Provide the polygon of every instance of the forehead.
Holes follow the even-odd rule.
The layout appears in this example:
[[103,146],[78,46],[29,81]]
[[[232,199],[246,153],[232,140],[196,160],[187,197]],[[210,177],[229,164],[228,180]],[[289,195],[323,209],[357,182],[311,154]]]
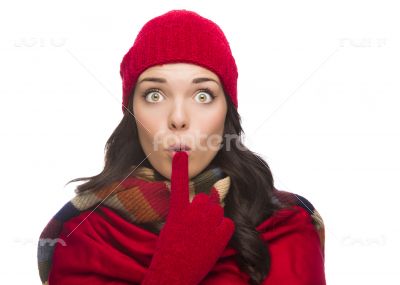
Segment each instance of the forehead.
[[170,63],[166,64],[152,66],[147,69],[140,74],[139,79],[142,79],[143,77],[152,75],[153,76],[157,75],[165,77],[173,77],[177,76],[190,78],[201,75],[205,75],[209,77],[219,81],[218,77],[215,73],[208,69],[198,65],[189,63]]

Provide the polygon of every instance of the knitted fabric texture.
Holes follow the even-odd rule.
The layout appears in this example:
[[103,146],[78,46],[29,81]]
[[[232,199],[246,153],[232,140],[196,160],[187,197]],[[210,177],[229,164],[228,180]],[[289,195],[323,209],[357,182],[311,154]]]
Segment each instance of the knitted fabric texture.
[[281,205],[285,205],[285,207],[289,207],[298,206],[306,210],[311,217],[311,221],[319,237],[321,247],[324,258],[325,256],[325,225],[321,215],[320,214],[311,202],[301,195],[282,190],[277,190],[272,200],[276,203],[280,203]]
[[161,64],[183,62],[195,64],[206,68],[215,73],[219,78],[223,86],[225,92],[232,101],[235,107],[238,108],[237,91],[237,84],[238,72],[235,60],[232,54],[229,43],[220,27],[212,21],[202,16],[195,12],[186,10],[172,10],[148,21],[139,32],[135,40],[133,45],[124,56],[120,65],[120,73],[122,80],[123,92],[122,111],[125,112],[129,99],[133,92],[138,78],[143,71],[152,66]]
[[[158,251],[157,245],[159,236],[129,222],[107,206],[101,205],[95,212],[88,210],[64,223],[63,229],[59,237],[67,242],[67,247],[58,242],[55,247],[49,279],[50,285],[91,284],[95,285],[114,284],[141,284],[149,272],[149,268],[154,256]],[[325,285],[323,253],[320,244],[320,239],[313,225],[314,221],[310,216],[310,210],[314,213],[314,207],[304,198],[296,194],[277,190],[272,192],[281,202],[290,201],[296,205],[275,212],[260,223],[255,229],[259,233],[259,237],[267,247],[271,257],[271,269],[261,285],[280,284],[303,285]],[[227,246],[215,265],[200,284],[205,285],[216,285],[249,284],[249,275],[239,267],[237,258],[239,253],[234,247]],[[181,269],[183,274],[191,268],[191,263]],[[174,284],[176,283],[162,282],[156,284]],[[166,275],[161,269],[159,275]],[[182,240],[183,244],[190,241]]]
[[[65,204],[53,217],[48,223],[42,232],[39,239],[37,253],[39,274],[43,284],[46,284],[51,267],[51,262],[55,245],[57,242],[65,243],[65,241],[57,239],[65,222],[73,217],[77,216],[82,212],[89,209],[95,210],[98,206],[103,205],[108,207],[116,211],[121,216],[132,223],[139,225],[153,224],[158,225],[156,232],[160,230],[166,219],[169,207],[170,185],[170,180],[167,180],[153,169],[142,166],[136,169],[131,176],[122,181],[117,181],[96,191],[86,191],[82,193],[78,193],[73,199]],[[224,206],[224,199],[229,190],[230,184],[230,177],[225,174],[219,167],[207,167],[202,173],[201,173],[189,181],[189,194],[190,202],[197,193],[208,193],[213,186],[219,192],[221,206]]]

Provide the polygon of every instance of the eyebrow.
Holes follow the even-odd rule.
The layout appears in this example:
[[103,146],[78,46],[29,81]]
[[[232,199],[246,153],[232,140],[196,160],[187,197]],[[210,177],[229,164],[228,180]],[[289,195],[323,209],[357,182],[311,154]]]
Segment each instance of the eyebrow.
[[[140,80],[138,84],[139,84],[145,81],[155,82],[162,83],[167,83],[167,80],[163,78],[153,77],[148,77],[146,78],[142,78],[144,79]],[[218,85],[220,84],[215,80],[211,78],[203,77],[199,77],[201,78],[196,78],[192,80],[192,83],[196,84],[209,81],[213,81],[214,82]]]

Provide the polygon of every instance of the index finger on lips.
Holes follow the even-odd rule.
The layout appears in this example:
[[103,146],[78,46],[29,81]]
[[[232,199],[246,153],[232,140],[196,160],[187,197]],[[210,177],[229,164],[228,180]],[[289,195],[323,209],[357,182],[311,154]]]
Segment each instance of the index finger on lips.
[[177,151],[172,160],[171,188],[170,201],[170,208],[169,213],[177,213],[187,205],[189,204],[189,189],[188,166],[188,154],[185,152]]

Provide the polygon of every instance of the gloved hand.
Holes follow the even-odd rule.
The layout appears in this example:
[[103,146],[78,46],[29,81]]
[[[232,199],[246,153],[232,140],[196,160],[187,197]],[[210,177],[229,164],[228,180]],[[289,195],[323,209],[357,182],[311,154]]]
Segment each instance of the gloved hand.
[[197,194],[190,204],[189,197],[188,156],[186,152],[178,152],[173,156],[172,166],[170,203],[169,212],[165,224],[160,232],[156,250],[142,284],[147,285],[165,284],[172,285],[192,285],[199,284],[205,276],[209,273],[228,243],[235,229],[234,223],[231,219],[224,217],[224,212],[219,200],[219,195],[215,188],[211,189],[210,195],[203,193]]

